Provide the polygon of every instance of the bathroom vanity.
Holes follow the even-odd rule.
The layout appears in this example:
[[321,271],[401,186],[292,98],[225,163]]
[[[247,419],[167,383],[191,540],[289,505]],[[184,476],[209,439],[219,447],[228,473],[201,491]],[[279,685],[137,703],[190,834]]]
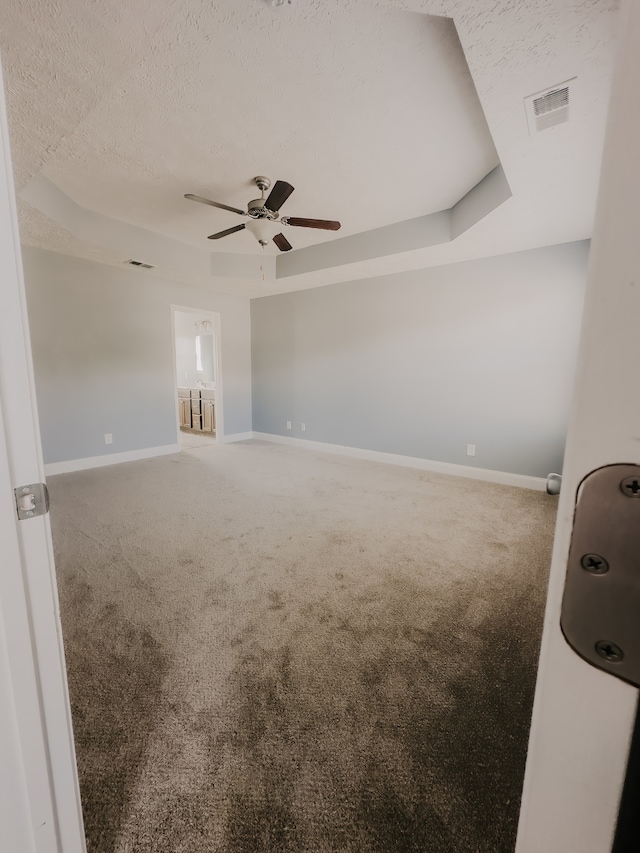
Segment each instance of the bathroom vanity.
[[216,390],[202,388],[178,388],[179,423],[181,429],[188,429],[216,434],[215,400]]

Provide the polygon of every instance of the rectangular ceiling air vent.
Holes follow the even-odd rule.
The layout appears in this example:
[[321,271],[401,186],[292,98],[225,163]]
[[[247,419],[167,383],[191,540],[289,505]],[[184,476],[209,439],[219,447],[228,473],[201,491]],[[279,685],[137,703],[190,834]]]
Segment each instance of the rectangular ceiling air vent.
[[153,269],[154,266],[143,262],[132,259],[130,259],[125,263],[146,269]]
[[553,90],[544,95],[533,100],[534,114],[538,117],[545,114],[568,106],[569,102],[569,90],[567,85],[565,87]]
[[524,98],[530,135],[568,121],[569,117],[570,81],[567,81],[551,88]]

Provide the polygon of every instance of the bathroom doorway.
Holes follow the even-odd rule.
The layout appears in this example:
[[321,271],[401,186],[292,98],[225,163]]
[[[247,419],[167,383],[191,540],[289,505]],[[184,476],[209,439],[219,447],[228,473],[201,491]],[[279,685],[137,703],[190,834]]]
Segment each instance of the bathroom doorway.
[[183,450],[212,444],[220,440],[222,429],[222,397],[220,377],[220,315],[214,312],[172,306],[172,319],[176,400],[176,417],[179,442]]

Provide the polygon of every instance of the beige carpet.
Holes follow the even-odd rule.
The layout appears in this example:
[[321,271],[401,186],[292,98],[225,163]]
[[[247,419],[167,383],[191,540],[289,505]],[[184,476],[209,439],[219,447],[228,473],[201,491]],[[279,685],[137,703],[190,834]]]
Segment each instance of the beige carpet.
[[210,445],[171,456],[52,477],[49,482],[64,635],[89,853],[373,853],[378,851],[456,853],[506,853],[513,850],[556,505],[546,494],[256,442]]

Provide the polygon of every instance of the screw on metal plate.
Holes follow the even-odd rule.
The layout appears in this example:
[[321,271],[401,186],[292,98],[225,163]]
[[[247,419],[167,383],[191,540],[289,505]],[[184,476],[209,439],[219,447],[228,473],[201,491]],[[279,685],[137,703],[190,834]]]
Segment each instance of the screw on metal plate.
[[621,481],[620,486],[621,490],[627,497],[640,499],[640,477],[627,477]]
[[569,551],[560,623],[562,632],[570,645],[587,663],[640,688],[640,565],[640,463],[615,463],[590,472],[581,482],[576,492],[576,504],[571,542]]
[[49,508],[49,502],[48,491],[46,485],[41,483],[38,483],[16,488],[14,491],[15,496],[17,513],[20,520],[28,519],[46,514]]
[[585,570],[594,574],[604,574],[609,571],[609,564],[604,558],[596,554],[585,554],[581,560],[581,565]]
[[596,653],[609,662],[615,663],[623,661],[624,654],[621,648],[615,644],[608,641],[598,641],[595,645]]

